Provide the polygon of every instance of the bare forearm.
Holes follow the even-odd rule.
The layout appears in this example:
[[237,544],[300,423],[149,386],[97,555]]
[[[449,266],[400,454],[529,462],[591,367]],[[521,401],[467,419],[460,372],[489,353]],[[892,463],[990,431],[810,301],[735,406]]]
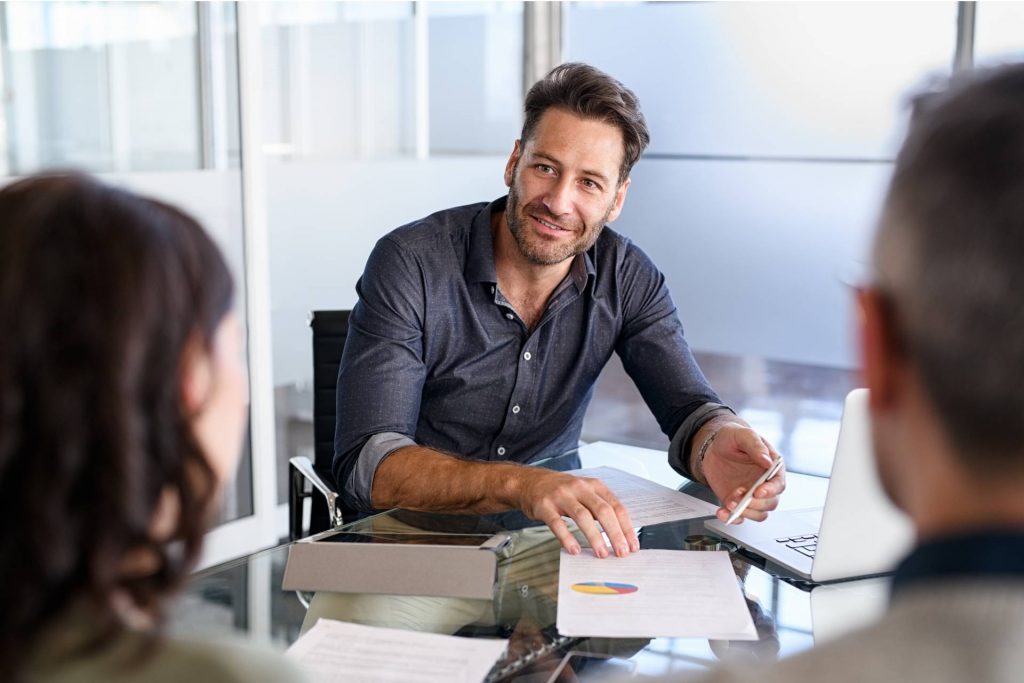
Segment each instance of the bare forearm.
[[514,509],[518,504],[517,493],[526,467],[512,463],[479,462],[457,458],[431,449],[417,446],[409,446],[395,451],[380,463],[374,476],[371,496],[374,509],[397,507],[413,510],[486,514]]
[[626,509],[602,481],[536,467],[528,467],[519,464],[469,461],[417,446],[409,446],[393,452],[377,466],[371,493],[372,505],[378,509],[397,507],[415,510],[483,514],[515,509],[546,524],[570,553],[580,553],[580,546],[562,518],[567,515],[575,521],[599,558],[610,554],[600,531],[604,530],[616,555],[623,556],[640,548]]

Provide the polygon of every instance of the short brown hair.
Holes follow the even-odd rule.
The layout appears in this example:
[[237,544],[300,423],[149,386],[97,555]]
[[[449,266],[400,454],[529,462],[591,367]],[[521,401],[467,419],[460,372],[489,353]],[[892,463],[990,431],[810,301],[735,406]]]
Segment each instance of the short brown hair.
[[526,97],[524,110],[525,118],[520,138],[523,144],[530,139],[544,112],[551,108],[560,108],[583,118],[594,119],[612,124],[619,128],[623,137],[623,156],[618,179],[620,184],[628,177],[632,167],[640,157],[650,141],[649,132],[637,96],[620,82],[597,68],[583,63],[566,63],[556,67],[531,87]]

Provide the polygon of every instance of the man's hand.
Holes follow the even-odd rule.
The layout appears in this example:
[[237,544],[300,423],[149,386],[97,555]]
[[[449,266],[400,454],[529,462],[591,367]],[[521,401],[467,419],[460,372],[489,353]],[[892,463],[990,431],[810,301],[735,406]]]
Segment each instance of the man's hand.
[[640,548],[627,510],[605,484],[598,479],[578,477],[560,472],[513,463],[482,462],[462,459],[418,446],[410,446],[396,450],[378,465],[372,485],[372,504],[375,509],[399,508],[439,512],[485,514],[514,509],[520,510],[531,518],[546,523],[566,550],[574,554],[580,553],[580,546],[561,517],[566,515],[575,521],[598,557],[608,557],[609,551],[600,531],[603,527],[617,556],[624,556]]
[[[749,427],[738,423],[731,422],[718,426],[718,433],[705,455],[702,472],[708,484],[722,502],[722,506],[717,512],[717,517],[724,522],[748,489],[765,471],[779,455],[770,443]],[[740,523],[745,517],[760,522],[767,518],[767,513],[777,507],[779,496],[785,488],[785,465],[779,472],[756,490],[749,505],[740,518]]]
[[639,550],[639,544],[628,512],[625,507],[602,481],[539,468],[521,468],[519,472],[518,493],[516,507],[531,518],[545,523],[569,553],[577,554],[581,551],[579,545],[563,519],[563,515],[572,519],[583,533],[598,558],[608,557],[609,551],[601,533],[602,528],[607,535],[615,554],[620,557]]

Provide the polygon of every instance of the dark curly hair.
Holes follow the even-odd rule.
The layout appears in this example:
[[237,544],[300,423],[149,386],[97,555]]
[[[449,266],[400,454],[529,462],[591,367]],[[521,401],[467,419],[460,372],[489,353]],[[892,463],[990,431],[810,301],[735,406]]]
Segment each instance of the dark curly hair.
[[[0,518],[0,681],[19,677],[34,644],[74,604],[86,602],[97,629],[90,648],[100,648],[125,629],[114,600],[124,595],[161,625],[164,599],[181,584],[196,560],[217,497],[215,476],[192,431],[181,394],[184,351],[197,340],[209,348],[216,329],[230,309],[234,292],[231,277],[221,253],[195,220],[174,207],[113,188],[81,174],[70,172],[35,175],[0,189]],[[163,492],[171,490],[179,497],[180,511],[171,541],[151,538],[150,527]],[[155,570],[143,576],[125,576],[120,566],[129,551],[148,550],[158,559]]]

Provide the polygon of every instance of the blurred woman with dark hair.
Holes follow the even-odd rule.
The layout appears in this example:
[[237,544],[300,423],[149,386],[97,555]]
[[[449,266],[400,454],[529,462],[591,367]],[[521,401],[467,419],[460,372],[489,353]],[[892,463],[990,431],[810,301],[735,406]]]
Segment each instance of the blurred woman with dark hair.
[[193,219],[174,208],[72,173],[32,176],[0,191],[0,525],[0,680],[257,680],[290,681],[299,677],[283,658],[244,646],[168,639],[162,634],[167,600],[179,588],[193,566],[222,489],[236,466],[246,419],[247,384],[239,324],[232,312],[232,279],[217,247]]

